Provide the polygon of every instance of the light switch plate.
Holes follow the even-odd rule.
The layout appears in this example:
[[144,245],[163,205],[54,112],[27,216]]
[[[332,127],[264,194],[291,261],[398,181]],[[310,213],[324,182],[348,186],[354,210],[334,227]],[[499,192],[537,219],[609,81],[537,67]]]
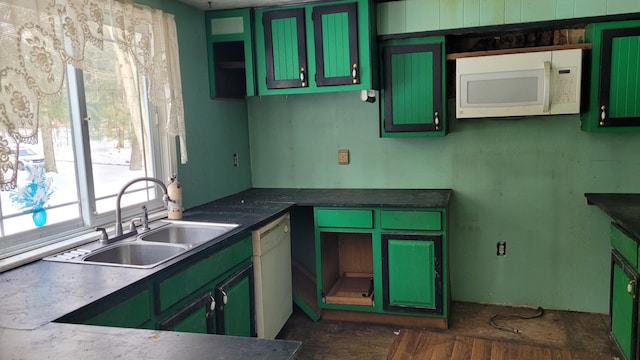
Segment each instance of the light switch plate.
[[338,152],[338,161],[339,165],[348,165],[349,163],[349,150],[347,149],[339,149]]

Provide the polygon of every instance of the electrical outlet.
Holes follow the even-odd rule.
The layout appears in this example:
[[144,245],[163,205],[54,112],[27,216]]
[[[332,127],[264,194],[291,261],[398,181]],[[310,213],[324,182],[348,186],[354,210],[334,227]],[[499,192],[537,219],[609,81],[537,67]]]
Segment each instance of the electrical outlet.
[[349,163],[349,150],[347,149],[339,149],[338,152],[338,163],[341,165],[348,165]]
[[497,256],[506,256],[506,242],[497,242]]

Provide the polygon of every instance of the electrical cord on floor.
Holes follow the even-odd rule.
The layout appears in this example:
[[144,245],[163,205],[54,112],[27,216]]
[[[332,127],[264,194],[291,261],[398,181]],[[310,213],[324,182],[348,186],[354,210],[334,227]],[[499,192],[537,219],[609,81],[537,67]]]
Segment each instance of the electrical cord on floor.
[[497,324],[496,321],[499,320],[525,319],[531,319],[543,316],[545,310],[541,307],[538,307],[536,313],[532,315],[512,314],[508,314],[504,315],[500,314],[494,315],[490,320],[490,324],[495,328],[500,330],[512,332],[516,333],[520,333],[522,332],[518,329],[507,326]]

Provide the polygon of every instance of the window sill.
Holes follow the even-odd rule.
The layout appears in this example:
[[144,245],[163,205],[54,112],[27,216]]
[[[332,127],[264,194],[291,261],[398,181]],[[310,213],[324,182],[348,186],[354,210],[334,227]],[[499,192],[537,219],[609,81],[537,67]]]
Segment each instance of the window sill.
[[[99,240],[97,233],[93,231],[86,233],[86,229],[83,229],[83,231],[79,231],[77,236],[22,253],[2,259],[0,259],[0,273],[4,272],[29,263],[40,260],[45,257],[91,242]],[[149,214],[149,222],[166,218],[166,210]],[[105,229],[111,234],[114,234],[114,225]]]

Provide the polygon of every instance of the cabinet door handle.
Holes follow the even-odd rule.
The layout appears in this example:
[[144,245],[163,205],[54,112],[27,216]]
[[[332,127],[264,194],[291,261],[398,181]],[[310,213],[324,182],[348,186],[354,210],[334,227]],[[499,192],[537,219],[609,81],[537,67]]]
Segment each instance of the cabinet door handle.
[[222,295],[222,300],[224,305],[226,305],[228,301],[227,293],[225,291],[221,291]]
[[599,126],[604,126],[604,121],[606,118],[606,106],[602,104],[600,108],[601,110],[600,116],[601,120],[599,124],[601,125]]
[[439,114],[440,113],[436,112],[434,114],[434,124],[437,131],[439,128],[440,121],[439,118]]
[[634,280],[632,280],[628,282],[627,287],[627,291],[635,300],[635,285],[636,281]]
[[358,66],[357,64],[353,64],[352,69],[352,76],[353,84],[357,84],[358,82]]
[[302,67],[300,69],[300,77],[301,85],[302,87],[306,87],[306,80],[305,69],[306,68]]
[[206,313],[206,317],[209,319],[215,310],[216,305],[215,298],[211,295],[209,295],[209,296],[211,300],[208,311]]

